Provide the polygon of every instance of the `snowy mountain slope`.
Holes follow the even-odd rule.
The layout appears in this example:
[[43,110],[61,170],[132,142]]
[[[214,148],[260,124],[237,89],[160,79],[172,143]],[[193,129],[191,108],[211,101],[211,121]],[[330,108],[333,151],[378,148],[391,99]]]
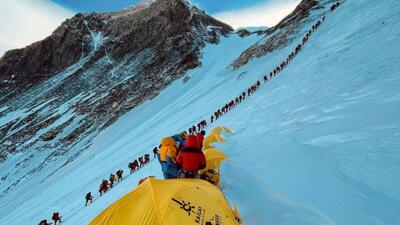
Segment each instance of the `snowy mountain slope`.
[[[300,53],[282,73],[265,85],[255,94],[210,127],[225,124],[237,132],[228,136],[228,143],[219,145],[231,158],[223,167],[222,178],[222,188],[232,204],[237,204],[246,224],[396,224],[399,220],[400,203],[399,180],[395,177],[400,173],[399,122],[400,104],[398,71],[400,66],[396,61],[399,56],[400,4],[392,0],[379,1],[361,0],[346,2],[323,23]],[[150,175],[161,177],[160,167],[156,161],[123,181],[104,196],[95,200],[90,206],[84,208],[84,195],[89,191],[96,192],[100,180],[120,168],[125,168],[130,160],[157,145],[162,137],[184,129],[209,115],[277,65],[295,48],[296,42],[262,57],[253,59],[236,71],[228,66],[247,48],[260,40],[260,36],[252,35],[243,39],[234,34],[222,39],[219,45],[207,45],[203,50],[202,67],[189,72],[190,81],[177,80],[157,97],[128,112],[94,138],[93,144],[89,146],[73,161],[53,171],[66,161],[60,158],[48,162],[44,169],[37,172],[5,195],[0,197],[0,224],[33,224],[43,218],[49,218],[53,211],[60,211],[65,220],[63,224],[85,224],[111,203],[135,187],[138,179]],[[1,165],[0,171],[14,170],[15,163],[26,157],[19,153],[12,156]],[[40,160],[41,152],[27,161],[24,167],[27,171]],[[310,21],[301,31],[298,42],[315,21]],[[71,149],[65,157],[71,156],[78,146]],[[15,176],[22,175],[26,171],[18,171]],[[8,185],[1,183],[2,188]]]
[[400,220],[400,178],[398,180],[400,156],[400,117],[399,78],[400,64],[396,62],[399,57],[400,5],[395,1],[384,1],[380,2],[365,0],[361,1],[348,1],[331,15],[311,39],[300,54],[285,71],[255,95],[220,121],[221,124],[228,124],[239,132],[229,137],[229,143],[221,147],[230,155],[231,160],[226,167],[224,190],[234,203],[239,200],[242,212],[250,224],[398,224]]
[[100,131],[117,120],[122,115],[147,100],[155,97],[174,80],[185,75],[186,71],[201,66],[200,50],[208,43],[217,44],[220,36],[228,35],[232,29],[228,25],[216,20],[183,0],[159,0],[157,1],[147,1],[134,8],[124,10],[122,15],[115,13],[104,13],[78,14],[62,23],[50,36],[25,48],[8,51],[0,60],[0,124],[0,162],[4,161],[10,154],[27,151],[37,152],[53,149],[41,163],[45,164],[54,158],[63,157],[71,147],[84,140],[88,142]]
[[[62,224],[85,224],[111,203],[136,186],[138,179],[151,174],[156,175],[161,175],[158,163],[154,164],[137,174],[133,175],[101,198],[95,200],[94,204],[85,208],[81,200],[88,191],[97,192],[98,185],[103,177],[108,177],[110,173],[122,168],[127,171],[128,162],[145,152],[149,152],[159,142],[162,137],[183,129],[197,120],[209,114],[211,108],[207,110],[199,110],[187,117],[188,110],[181,111],[183,106],[190,105],[193,97],[203,99],[197,103],[197,107],[201,106],[203,101],[209,101],[210,84],[215,84],[213,95],[218,95],[219,90],[218,83],[231,79],[220,72],[243,51],[261,38],[255,35],[243,39],[236,35],[232,35],[228,38],[222,38],[220,45],[207,45],[203,52],[203,67],[190,73],[190,80],[184,84],[181,79],[168,88],[158,97],[153,100],[143,104],[125,115],[94,139],[93,143],[73,161],[66,164],[62,158],[49,161],[45,168],[31,176],[1,197],[0,215],[4,215],[0,220],[0,224],[26,224],[47,216],[49,211],[58,210],[67,218]],[[14,165],[24,158],[26,153],[20,153],[10,157],[1,167],[1,172],[15,169]],[[27,171],[32,166],[41,161],[41,157],[36,157],[27,163]],[[66,157],[73,155],[81,146],[76,146],[67,153]],[[223,95],[219,97],[213,108],[224,101]],[[23,175],[25,171],[18,171],[14,178]],[[64,164],[59,170],[53,170]],[[0,187],[7,187],[3,183]],[[230,91],[234,93],[235,87]],[[32,209],[32,205],[37,206]]]
[[[229,34],[232,29],[227,25],[216,20],[183,0],[160,0],[146,2],[138,6],[141,10],[133,8],[125,10],[123,16],[116,13],[104,13],[78,14],[62,23],[50,36],[23,49],[12,50],[6,53],[0,60],[0,164],[12,155],[19,153],[17,163],[0,172],[0,196],[5,194],[25,180],[46,167],[52,161],[61,160],[53,170],[57,170],[74,160],[89,146],[96,135],[124,114],[147,100],[154,98],[174,80],[186,75],[186,71],[201,66],[201,57],[200,50],[208,43],[218,44],[219,38]],[[32,159],[35,159],[35,164],[31,164]]]

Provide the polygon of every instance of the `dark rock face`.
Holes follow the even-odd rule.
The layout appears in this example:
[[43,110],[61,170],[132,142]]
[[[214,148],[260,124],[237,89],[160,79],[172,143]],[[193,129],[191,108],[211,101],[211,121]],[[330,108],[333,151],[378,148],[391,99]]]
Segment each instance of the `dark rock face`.
[[73,18],[65,22],[53,32],[53,34],[42,41],[33,44],[26,48],[7,51],[0,61],[0,81],[9,80],[14,75],[12,82],[5,83],[4,82],[0,84],[2,95],[6,94],[11,90],[23,90],[33,86],[38,83],[44,80],[56,72],[64,69],[77,61],[83,52],[89,52],[89,46],[82,49],[83,37],[87,34],[84,26],[82,22],[84,18],[82,14],[78,14]]
[[0,161],[4,160],[9,153],[31,150],[40,151],[52,148],[53,153],[48,156],[45,161],[64,154],[80,141],[84,140],[90,143],[90,139],[98,132],[111,124],[123,114],[145,101],[154,97],[174,80],[185,75],[186,71],[198,67],[201,63],[200,50],[208,43],[218,43],[220,35],[227,35],[232,31],[231,27],[214,19],[183,0],[159,0],[150,1],[120,12],[96,14],[78,14],[62,23],[50,36],[25,48],[9,51],[0,60],[0,117],[4,118],[0,125]]
[[[135,54],[149,47],[157,49],[167,41],[175,39],[175,47],[181,47],[179,42],[192,33],[192,28],[198,28],[209,25],[220,27],[219,32],[226,34],[231,31],[230,27],[202,13],[197,9],[189,9],[187,4],[182,0],[160,0],[155,2],[149,7],[139,10],[135,8],[117,13],[83,15],[78,14],[66,21],[54,31],[52,35],[42,41],[34,43],[26,48],[8,51],[0,61],[0,81],[10,81],[0,83],[1,90],[0,94],[7,95],[10,91],[19,93],[45,80],[75,63],[83,56],[89,53],[94,46],[90,46],[92,32],[100,33],[107,39],[92,61],[104,56],[107,49],[111,57],[115,59],[120,59],[128,54]],[[203,31],[196,36],[204,36],[203,41],[209,41],[218,34]],[[190,18],[193,13],[194,17]]]
[[[320,3],[316,0],[303,0],[296,8],[293,12],[286,17],[275,26],[263,31],[258,31],[257,34],[264,34],[265,38],[249,48],[242,53],[239,58],[234,61],[232,65],[236,69],[246,64],[255,57],[259,58],[260,57],[264,56],[273,51],[285,47],[289,44],[296,38],[296,34],[299,32],[302,27],[302,25],[306,23],[310,20],[309,16],[311,11],[317,9],[321,7]],[[243,36],[249,35],[243,31],[239,34]]]

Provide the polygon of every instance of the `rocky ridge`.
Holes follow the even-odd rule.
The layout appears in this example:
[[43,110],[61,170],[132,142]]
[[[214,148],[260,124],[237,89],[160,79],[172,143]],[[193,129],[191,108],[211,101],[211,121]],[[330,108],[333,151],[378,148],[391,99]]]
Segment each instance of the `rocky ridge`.
[[273,27],[267,29],[254,32],[250,32],[245,30],[240,30],[238,35],[245,36],[255,33],[259,35],[264,35],[264,38],[254,45],[250,47],[241,54],[231,65],[236,69],[237,69],[245,65],[254,58],[259,58],[264,56],[276,50],[283,48],[292,43],[294,39],[296,39],[304,24],[306,24],[313,19],[317,18],[321,15],[312,15],[312,11],[319,9],[330,3],[321,4],[318,0],[304,0],[300,2],[300,3],[292,13],[287,16],[276,25]]

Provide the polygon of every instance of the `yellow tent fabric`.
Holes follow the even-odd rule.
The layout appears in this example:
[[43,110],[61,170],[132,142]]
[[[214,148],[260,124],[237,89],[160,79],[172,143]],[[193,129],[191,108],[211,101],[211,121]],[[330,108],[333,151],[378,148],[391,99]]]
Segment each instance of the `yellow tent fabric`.
[[199,170],[199,174],[205,176],[205,180],[206,179],[211,182],[215,185],[218,185],[220,180],[220,168],[222,163],[227,157],[224,153],[217,149],[213,148],[208,148],[203,150],[206,160],[206,168],[200,171]]
[[149,178],[138,187],[114,203],[106,209],[92,221],[88,225],[238,225],[231,208],[221,191],[215,186],[206,181],[198,179],[181,179],[161,180]]
[[243,223],[243,222],[239,214],[238,209],[236,205],[234,205],[233,211],[234,217],[235,215],[236,221],[237,221],[239,225],[242,225]]
[[220,131],[224,131],[227,132],[232,133],[232,130],[230,128],[223,126],[219,126],[215,128],[209,133],[216,133],[220,134],[222,132]]
[[214,147],[211,145],[216,142],[225,142],[225,139],[222,137],[221,132],[223,131],[227,132],[232,133],[232,130],[226,127],[222,126],[219,126],[215,128],[210,132],[209,132],[208,136],[204,139],[203,144],[203,148],[210,148]]
[[203,170],[213,169],[216,170],[216,169],[219,171],[220,166],[222,162],[223,161],[227,159],[227,157],[224,153],[217,149],[213,148],[208,148],[203,150],[204,155],[205,155],[207,167]]
[[224,153],[217,149],[213,148],[213,143],[218,142],[225,142],[225,140],[222,136],[222,131],[229,132],[233,132],[228,127],[220,126],[213,129],[203,141],[203,148],[204,148],[203,152],[206,158],[207,165],[205,169],[199,172],[205,179],[211,182],[215,185],[218,185],[220,180],[220,168],[222,161],[228,158]]
[[203,152],[206,158],[206,160],[223,160],[227,159],[227,156],[221,151],[217,149],[213,148],[208,148],[203,151]]

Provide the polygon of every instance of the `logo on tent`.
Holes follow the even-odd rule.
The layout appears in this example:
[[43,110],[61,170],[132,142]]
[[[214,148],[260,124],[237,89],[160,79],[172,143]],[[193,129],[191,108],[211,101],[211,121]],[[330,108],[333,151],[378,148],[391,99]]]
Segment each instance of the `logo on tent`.
[[187,212],[190,217],[191,213],[195,213],[195,210],[193,210],[197,207],[191,205],[191,203],[189,202],[186,203],[186,202],[182,200],[183,201],[176,200],[178,199],[173,198],[172,200],[181,206],[180,207],[180,208]]

